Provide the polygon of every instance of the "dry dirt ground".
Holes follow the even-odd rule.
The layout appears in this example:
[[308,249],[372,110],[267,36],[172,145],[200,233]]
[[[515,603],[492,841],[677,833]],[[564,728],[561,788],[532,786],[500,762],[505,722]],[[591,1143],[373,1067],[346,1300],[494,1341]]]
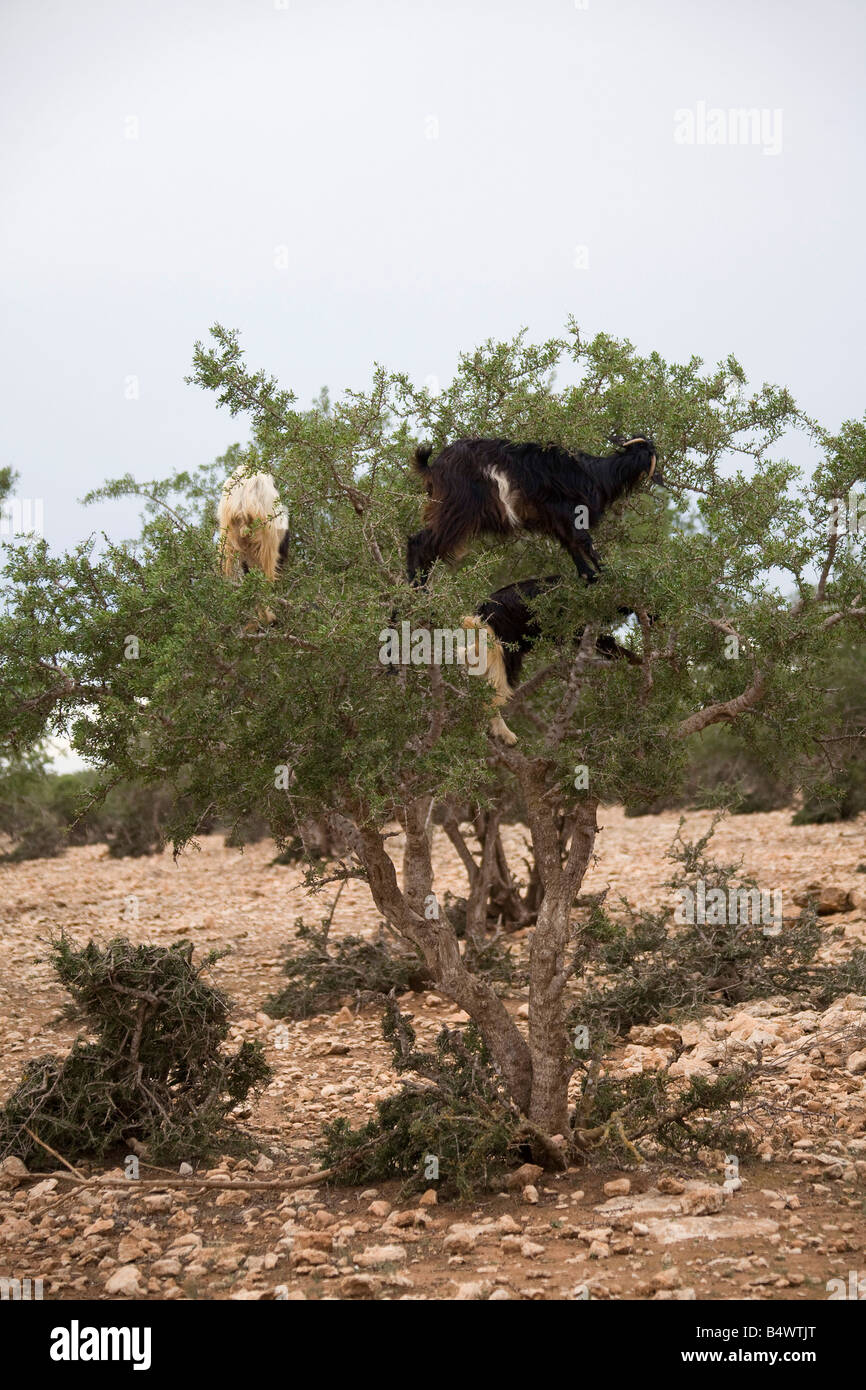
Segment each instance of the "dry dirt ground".
[[[786,1059],[770,1087],[781,1112],[757,1160],[743,1166],[732,1191],[721,1169],[665,1163],[624,1170],[588,1167],[542,1177],[531,1188],[460,1203],[401,1197],[397,1184],[366,1190],[310,1186],[297,1191],[222,1192],[128,1185],[81,1191],[55,1179],[0,1188],[0,1276],[43,1279],[45,1298],[263,1299],[284,1298],[468,1299],[657,1298],[819,1300],[866,1287],[866,999],[848,995],[823,1014],[798,1010],[785,999],[714,1011],[716,1015],[680,1028],[686,1048],[676,1066],[709,1075],[721,1056],[763,1047],[765,1056]],[[268,1152],[253,1175],[249,1161],[223,1160],[217,1171],[259,1181],[310,1172],[320,1123],[340,1113],[362,1121],[396,1082],[374,1008],[280,1025],[260,1011],[264,1000],[282,986],[281,965],[298,916],[314,924],[327,912],[334,889],[309,899],[298,868],[274,866],[269,842],[237,853],[212,836],[185,856],[112,861],[101,846],[68,851],[61,859],[0,866],[0,1098],[10,1091],[26,1058],[68,1048],[76,1032],[60,1013],[66,997],[39,960],[41,939],[63,927],[78,941],[121,934],[162,945],[189,936],[200,950],[229,947],[212,976],[236,1001],[234,1037],[263,1040],[275,1077],[247,1122]],[[731,818],[718,829],[713,850],[719,859],[740,858],[761,884],[791,895],[815,882],[850,893],[849,909],[821,917],[828,959],[866,942],[866,821],[793,828],[789,811]],[[600,812],[599,856],[584,890],[622,892],[638,907],[661,902],[678,814],[627,820],[617,808]],[[378,919],[363,883],[348,882],[335,914],[333,933],[375,931]],[[406,996],[421,1042],[463,1016],[433,993]],[[664,1064],[665,1031],[631,1040],[614,1061],[624,1070]],[[465,892],[464,874],[444,834],[436,833],[437,891]],[[686,832],[693,837],[709,825],[708,813],[688,814]],[[509,1007],[525,1014],[525,996],[515,991]],[[604,1190],[618,1180],[627,1193]]]

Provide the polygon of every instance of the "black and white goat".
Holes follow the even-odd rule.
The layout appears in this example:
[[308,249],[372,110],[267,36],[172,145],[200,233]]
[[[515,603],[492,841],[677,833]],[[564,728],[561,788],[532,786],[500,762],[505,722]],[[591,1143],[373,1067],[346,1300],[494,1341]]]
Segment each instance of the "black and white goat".
[[[535,611],[535,600],[563,584],[560,576],[548,576],[542,579],[532,578],[500,588],[478,605],[475,614],[463,618],[462,627],[469,633],[486,632],[486,663],[466,663],[469,675],[484,675],[495,691],[494,702],[497,712],[490,724],[490,734],[513,746],[518,740],[498,711],[509,702],[519,681],[524,658],[541,635],[542,629]],[[611,634],[599,634],[595,644],[596,653],[604,660],[625,660],[634,666],[642,664],[638,656],[619,644]],[[582,625],[572,636],[576,646],[581,640],[585,629]]]
[[250,475],[242,464],[225,482],[218,509],[218,518],[223,572],[228,577],[236,576],[239,569],[245,574],[251,569],[260,569],[270,581],[274,581],[287,555],[289,539],[289,519],[270,474],[261,472]]
[[410,582],[424,584],[437,557],[453,563],[462,557],[471,539],[482,534],[505,535],[522,530],[550,535],[568,551],[581,577],[593,583],[602,565],[589,533],[610,505],[646,479],[663,482],[656,468],[656,448],[651,438],[637,437],[619,445],[611,455],[599,457],[567,451],[555,445],[542,446],[499,439],[460,439],[446,446],[430,466],[431,447],[419,446],[412,463],[423,479],[429,499],[424,510],[425,528],[408,538],[407,569]]

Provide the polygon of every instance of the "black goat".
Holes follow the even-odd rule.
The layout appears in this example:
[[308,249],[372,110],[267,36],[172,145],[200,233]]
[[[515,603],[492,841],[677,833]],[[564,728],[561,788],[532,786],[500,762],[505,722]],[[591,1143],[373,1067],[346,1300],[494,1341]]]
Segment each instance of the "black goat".
[[[561,576],[553,575],[542,579],[532,578],[500,588],[478,605],[475,615],[464,617],[462,626],[468,631],[487,630],[486,664],[467,665],[468,673],[484,675],[495,691],[494,704],[498,710],[510,700],[519,681],[524,657],[541,635],[541,626],[535,611],[534,600],[562,584]],[[611,634],[599,634],[594,649],[605,660],[625,660],[633,665],[643,664],[638,656],[619,644]],[[513,746],[518,740],[498,712],[490,725],[490,734]],[[584,633],[583,625],[572,635],[575,645],[579,643]]]
[[564,545],[583,579],[593,583],[602,566],[589,532],[614,500],[633,490],[644,478],[663,483],[656,467],[656,449],[651,439],[640,437],[623,442],[610,456],[598,457],[582,453],[572,454],[561,448],[497,439],[461,439],[445,447],[430,467],[431,446],[417,447],[412,464],[424,480],[428,498],[424,513],[425,528],[408,538],[407,571],[411,583],[424,583],[437,557],[453,563],[461,558],[471,540],[482,533],[504,535],[520,530],[550,535]]

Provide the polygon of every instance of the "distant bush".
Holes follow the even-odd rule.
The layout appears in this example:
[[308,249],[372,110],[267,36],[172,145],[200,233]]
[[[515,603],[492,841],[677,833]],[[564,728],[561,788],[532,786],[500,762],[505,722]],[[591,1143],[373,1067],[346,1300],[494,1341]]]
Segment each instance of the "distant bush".
[[733,814],[746,814],[784,809],[791,804],[794,794],[794,778],[780,774],[765,763],[754,749],[749,748],[734,731],[721,725],[714,725],[705,730],[692,744],[683,789],[675,796],[658,799],[650,803],[638,802],[626,806],[626,816],[654,814],[671,809],[710,809],[721,804],[728,806]]
[[3,857],[14,860],[54,857],[63,852],[69,842],[65,821],[55,808],[54,799],[60,779],[51,777],[40,765],[29,759],[17,759],[0,766],[0,833],[9,839],[11,846]]
[[792,819],[795,826],[851,819],[866,810],[866,648],[840,638],[831,661],[827,663],[823,690],[816,688],[815,700],[823,699],[830,711],[832,732],[817,755],[796,767],[777,768],[771,759],[763,756],[761,747],[735,729],[721,725],[710,726],[692,745],[684,787],[676,796],[626,805],[626,814],[634,816],[658,813],[669,809],[708,808],[726,804],[734,815],[777,810],[792,805],[798,785],[805,784],[803,803]]
[[[11,861],[55,857],[71,846],[105,844],[111,857],[134,857],[157,853],[163,848],[168,817],[178,806],[178,798],[168,785],[121,782],[110,788],[103,798],[98,793],[99,781],[97,773],[86,770],[63,774],[52,773],[33,759],[19,759],[0,764],[0,833],[10,841],[4,857]],[[268,833],[261,819],[251,816],[227,834],[227,842],[238,844],[253,842]],[[214,815],[201,819],[198,833],[205,834],[224,828]]]

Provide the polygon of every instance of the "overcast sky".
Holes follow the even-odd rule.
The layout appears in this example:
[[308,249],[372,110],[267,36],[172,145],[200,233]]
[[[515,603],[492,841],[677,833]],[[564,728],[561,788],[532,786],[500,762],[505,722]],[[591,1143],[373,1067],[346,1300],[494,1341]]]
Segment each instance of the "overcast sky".
[[[194,341],[216,320],[240,329],[250,362],[273,372],[307,404],[320,388],[366,387],[373,361],[444,381],[461,350],[527,325],[534,339],[559,332],[572,312],[587,333],[603,329],[670,357],[739,355],[752,379],[786,382],[806,409],[830,425],[863,412],[864,295],[863,62],[866,10],[862,0],[729,0],[726,4],[684,0],[468,0],[460,5],[408,0],[2,0],[2,446],[0,461],[19,470],[21,496],[44,500],[45,533],[53,545],[67,546],[100,526],[119,539],[135,530],[127,503],[83,510],[75,500],[106,477],[130,470],[141,479],[211,459],[246,430],[185,380]],[[710,144],[712,113],[744,107],[763,111],[763,125],[747,143]]]

